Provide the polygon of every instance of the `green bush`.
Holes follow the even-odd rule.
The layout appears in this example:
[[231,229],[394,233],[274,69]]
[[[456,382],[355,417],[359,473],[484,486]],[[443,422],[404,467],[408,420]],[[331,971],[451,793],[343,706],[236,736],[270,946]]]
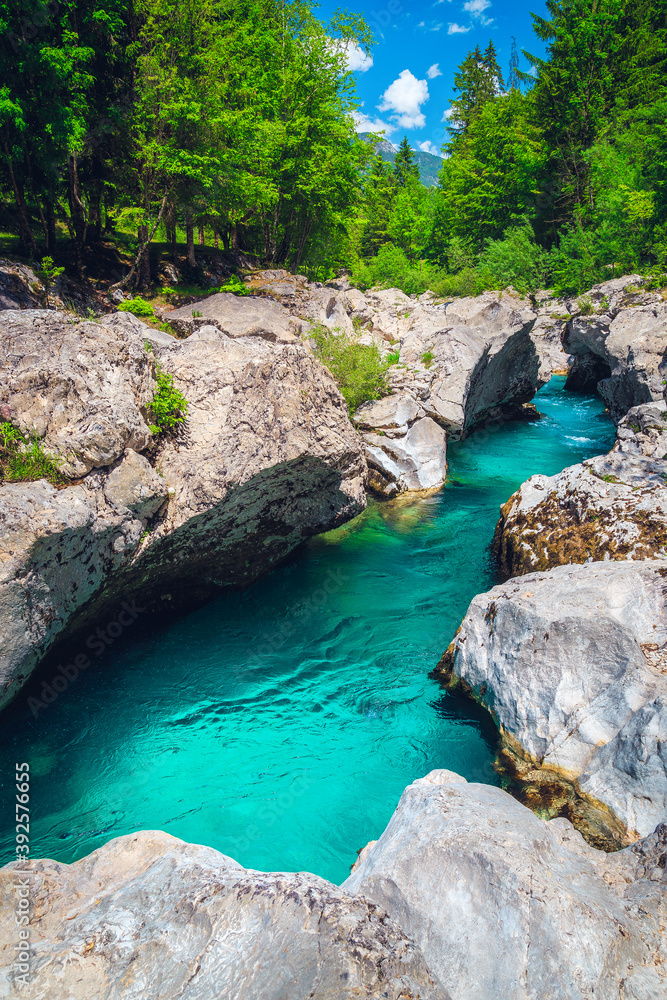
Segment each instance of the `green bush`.
[[172,375],[164,371],[159,364],[156,364],[155,377],[157,388],[150,405],[150,409],[153,422],[150,427],[152,434],[158,435],[172,429],[186,420],[189,406],[187,401],[183,395],[174,385]]
[[389,393],[387,378],[387,372],[391,362],[382,358],[376,345],[361,345],[355,336],[331,331],[324,327],[317,327],[312,335],[315,346],[315,355],[331,372],[347,402],[350,415],[363,403],[381,398]]
[[422,294],[428,287],[432,268],[428,265],[422,265],[411,262],[401,248],[390,244],[385,244],[379,251],[375,258],[357,261],[352,270],[352,282],[362,289],[378,286],[386,288],[399,288],[407,294]]
[[122,302],[118,307],[119,311],[126,311],[138,317],[154,317],[154,308],[140,296]]
[[398,364],[400,360],[400,350],[395,350],[397,351],[392,352],[387,355],[386,360],[387,364],[390,365]]
[[479,268],[483,281],[487,286],[501,289],[512,286],[524,295],[544,287],[547,280],[548,254],[536,244],[531,226],[527,224],[509,229],[501,240],[492,240],[487,243],[479,262]]
[[20,482],[33,481],[44,478],[54,485],[60,485],[65,481],[59,470],[57,461],[47,456],[43,451],[36,436],[30,442],[10,422],[1,422],[0,427],[0,474],[6,482]]
[[231,293],[238,296],[246,296],[250,294],[249,290],[237,275],[232,275],[218,290],[225,293]]
[[479,271],[471,267],[467,267],[455,274],[448,274],[442,272],[432,279],[429,285],[430,289],[438,296],[443,298],[475,296],[480,294],[488,287]]

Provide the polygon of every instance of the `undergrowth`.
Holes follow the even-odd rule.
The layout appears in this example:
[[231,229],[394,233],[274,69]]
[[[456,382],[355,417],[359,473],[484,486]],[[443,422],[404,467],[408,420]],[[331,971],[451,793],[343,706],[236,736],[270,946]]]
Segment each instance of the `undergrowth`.
[[315,356],[330,370],[340,389],[347,403],[351,416],[363,403],[381,398],[389,393],[387,372],[391,362],[383,359],[376,345],[362,345],[356,336],[329,330],[322,326],[317,326],[311,336],[315,344]]
[[27,438],[9,422],[1,422],[0,427],[0,475],[3,480],[9,482],[26,482],[45,479],[54,485],[62,485],[65,481],[58,467],[58,462],[45,454],[37,437]]
[[171,430],[187,420],[189,405],[184,395],[174,385],[173,376],[167,372],[156,361],[154,377],[157,383],[157,388],[150,405],[150,412],[153,421],[150,426],[151,433],[156,436]]

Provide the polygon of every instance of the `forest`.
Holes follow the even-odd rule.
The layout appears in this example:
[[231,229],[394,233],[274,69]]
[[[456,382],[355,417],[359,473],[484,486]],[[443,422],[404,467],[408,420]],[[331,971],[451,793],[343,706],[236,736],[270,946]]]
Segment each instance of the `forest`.
[[512,285],[524,293],[551,286],[560,294],[577,294],[607,278],[636,271],[659,277],[667,270],[667,0],[547,0],[548,17],[533,16],[533,29],[545,52],[544,58],[514,51],[509,67],[500,67],[493,43],[471,50],[455,74],[439,185],[424,187],[406,138],[392,166],[356,135],[351,114],[356,107],[354,75],[347,71],[347,50],[352,44],[370,52],[374,40],[362,17],[344,11],[323,25],[308,0],[13,0],[0,0],[0,138],[0,230],[14,237],[18,254],[30,260],[67,258],[67,265],[82,274],[96,244],[117,240],[130,249],[134,263],[125,278],[127,286],[145,290],[151,283],[148,246],[158,240],[182,255],[195,280],[198,245],[214,245],[258,263],[288,268],[324,281],[346,268],[358,286],[395,285],[410,293],[430,289],[441,295],[471,294]]

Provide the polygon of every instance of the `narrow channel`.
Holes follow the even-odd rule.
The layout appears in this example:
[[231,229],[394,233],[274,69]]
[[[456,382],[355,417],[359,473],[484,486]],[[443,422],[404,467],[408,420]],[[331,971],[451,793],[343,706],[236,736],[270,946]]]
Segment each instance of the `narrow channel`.
[[[543,420],[493,424],[449,448],[450,482],[437,496],[372,505],[351,524],[310,542],[293,561],[243,593],[231,594],[161,629],[138,620],[131,631],[35,719],[27,707],[28,697],[38,694],[47,675],[41,670],[3,714],[0,741],[4,798],[11,798],[14,761],[29,761],[32,780],[31,856],[73,862],[116,836],[143,829],[161,829],[187,841],[210,845],[255,870],[311,871],[337,883],[346,877],[359,849],[382,832],[407,784],[434,768],[449,768],[471,780],[497,784],[493,769],[496,735],[488,719],[467,701],[447,695],[428,676],[457,629],[471,598],[495,583],[489,548],[500,505],[532,473],[550,474],[612,447],[615,431],[598,398],[564,393],[564,378],[556,377],[534,398]],[[0,830],[2,863],[12,859],[14,825]]]

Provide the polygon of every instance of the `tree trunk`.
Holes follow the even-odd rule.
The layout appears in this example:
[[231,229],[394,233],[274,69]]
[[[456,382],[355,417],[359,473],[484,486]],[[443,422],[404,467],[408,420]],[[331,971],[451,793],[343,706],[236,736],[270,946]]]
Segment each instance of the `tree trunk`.
[[101,238],[102,231],[101,212],[102,183],[97,177],[93,182],[90,197],[90,206],[88,230],[88,243],[98,242]]
[[81,276],[83,269],[83,250],[85,243],[87,231],[87,223],[85,207],[83,203],[76,154],[72,153],[68,157],[68,194],[70,213],[68,221],[68,226],[74,246],[77,271]]
[[238,250],[238,229],[236,224],[232,224],[230,231],[230,249],[234,251]]
[[178,266],[177,241],[177,232],[176,223],[175,220],[170,229],[171,256],[173,265]]
[[194,224],[192,218],[191,212],[187,209],[185,218],[186,232],[187,258],[188,267],[195,269],[196,265],[194,237]]
[[200,246],[204,246],[204,228],[201,224],[198,229],[198,241]]
[[53,257],[56,253],[56,224],[54,203],[52,199],[47,198],[44,205],[46,217],[47,233],[47,253]]
[[217,227],[214,226],[213,229],[214,241],[214,245],[216,249],[219,249],[219,236]]
[[21,247],[30,255],[36,254],[37,250],[37,245],[31,230],[22,183],[16,178],[10,153],[8,143],[5,141],[4,146],[7,157],[9,172],[16,204],[18,217],[19,237]]
[[138,288],[144,290],[149,288],[151,283],[149,247],[149,231],[147,223],[138,227],[138,236],[139,244],[143,247],[138,265]]

